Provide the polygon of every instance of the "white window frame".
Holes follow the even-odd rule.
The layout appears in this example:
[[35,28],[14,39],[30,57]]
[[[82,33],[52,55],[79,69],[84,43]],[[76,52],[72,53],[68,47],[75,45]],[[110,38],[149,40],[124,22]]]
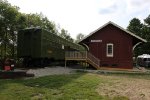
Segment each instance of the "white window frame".
[[[114,48],[114,44],[112,43],[107,43],[106,52],[106,56],[109,57],[113,57],[114,55],[113,56],[114,50],[113,51]],[[112,53],[110,55],[108,52],[108,47],[111,46],[112,48]]]

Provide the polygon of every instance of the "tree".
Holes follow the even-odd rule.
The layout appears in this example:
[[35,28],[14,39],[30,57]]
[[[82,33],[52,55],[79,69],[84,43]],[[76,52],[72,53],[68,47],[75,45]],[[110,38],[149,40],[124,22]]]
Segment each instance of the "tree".
[[143,52],[141,53],[150,54],[150,48],[149,50],[150,44],[150,14],[148,17],[144,19],[144,24],[142,30],[143,37],[142,35],[142,37],[148,41],[148,42],[142,45],[142,47],[141,47]]
[[73,42],[74,41],[71,37],[67,30],[63,29],[61,29],[61,32],[59,36],[69,41]]
[[145,24],[148,26],[150,26],[150,15],[145,19],[144,20]]
[[[128,30],[133,33],[141,37],[142,37],[142,29],[143,25],[139,19],[135,18],[133,18],[130,22],[127,28],[127,30]],[[139,55],[142,53],[142,47],[141,46],[137,46],[134,51],[134,56],[138,56]]]
[[139,36],[142,36],[142,29],[143,25],[139,19],[137,18],[133,18],[130,22],[127,28],[127,30],[128,30],[133,33],[134,33]]
[[145,43],[144,43],[136,47],[134,51],[134,55],[137,56],[143,54],[150,54],[150,48],[149,50],[150,44],[149,40],[150,42],[150,26],[149,28],[150,22],[149,24],[150,19],[150,15],[145,19],[144,20],[145,24],[141,23],[139,19],[135,18],[132,19],[129,24],[127,28],[127,30],[128,30],[137,35],[147,40],[149,42]]
[[18,11],[19,8],[15,6],[11,6],[7,1],[3,1],[1,0],[0,3],[0,13],[1,19],[0,24],[1,24],[0,28],[1,38],[1,50],[5,50],[3,51],[5,52],[1,51],[1,56],[3,55],[5,57],[9,55],[9,53],[12,53],[13,56],[13,53],[8,51],[10,51],[10,50],[9,46],[14,43],[14,33],[16,30],[17,21],[19,12]]
[[58,29],[57,31],[56,26],[54,22],[50,21],[48,21],[50,20],[41,13],[39,14],[35,13],[37,14],[26,14],[26,20],[27,20],[26,24],[28,24],[25,26],[30,27],[39,27],[47,30],[54,34],[58,34]]
[[85,35],[81,33],[79,33],[76,37],[76,43],[77,43],[82,39],[86,36]]
[[56,26],[54,22],[50,21],[49,21],[47,17],[42,17],[42,26],[41,27],[50,31],[51,33],[59,35],[58,34],[58,29],[57,31]]
[[142,32],[145,34],[144,37],[146,39],[149,41],[150,41],[150,14],[145,20],[144,18],[144,23]]

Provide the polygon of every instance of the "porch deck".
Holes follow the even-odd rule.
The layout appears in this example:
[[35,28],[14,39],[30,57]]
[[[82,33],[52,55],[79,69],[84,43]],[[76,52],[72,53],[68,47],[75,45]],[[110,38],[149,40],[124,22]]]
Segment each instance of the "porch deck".
[[[84,61],[90,64],[97,69],[101,68],[100,67],[100,60],[93,55],[87,51],[69,51],[65,52],[65,62],[66,62],[69,60],[82,61]],[[66,63],[65,64],[66,67]]]

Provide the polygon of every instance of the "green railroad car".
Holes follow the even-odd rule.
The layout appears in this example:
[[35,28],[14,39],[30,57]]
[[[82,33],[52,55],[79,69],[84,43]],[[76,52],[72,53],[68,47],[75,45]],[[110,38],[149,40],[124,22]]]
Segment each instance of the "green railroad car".
[[65,56],[65,51],[72,50],[77,50],[82,51],[86,49],[82,46],[78,44],[73,43],[67,40],[62,38],[59,36],[41,28],[27,28],[29,29],[24,29],[19,31],[18,34],[18,39],[17,54],[19,58],[23,58],[24,60],[24,65],[27,66],[34,64],[32,65],[37,65],[41,66],[41,63],[43,66],[43,63],[47,63],[51,60],[64,60]]

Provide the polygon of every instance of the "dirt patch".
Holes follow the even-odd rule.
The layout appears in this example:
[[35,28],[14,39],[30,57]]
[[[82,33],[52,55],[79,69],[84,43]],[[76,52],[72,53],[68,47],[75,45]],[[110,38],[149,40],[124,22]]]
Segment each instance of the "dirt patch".
[[[105,81],[107,81],[103,83],[98,86],[97,91],[100,95],[106,95],[111,98],[115,97],[116,96],[123,96],[127,97],[131,100],[149,100],[150,98],[150,80],[142,79],[138,79],[125,77],[115,76],[105,76]],[[100,75],[101,79],[103,77],[104,79],[104,76]]]

